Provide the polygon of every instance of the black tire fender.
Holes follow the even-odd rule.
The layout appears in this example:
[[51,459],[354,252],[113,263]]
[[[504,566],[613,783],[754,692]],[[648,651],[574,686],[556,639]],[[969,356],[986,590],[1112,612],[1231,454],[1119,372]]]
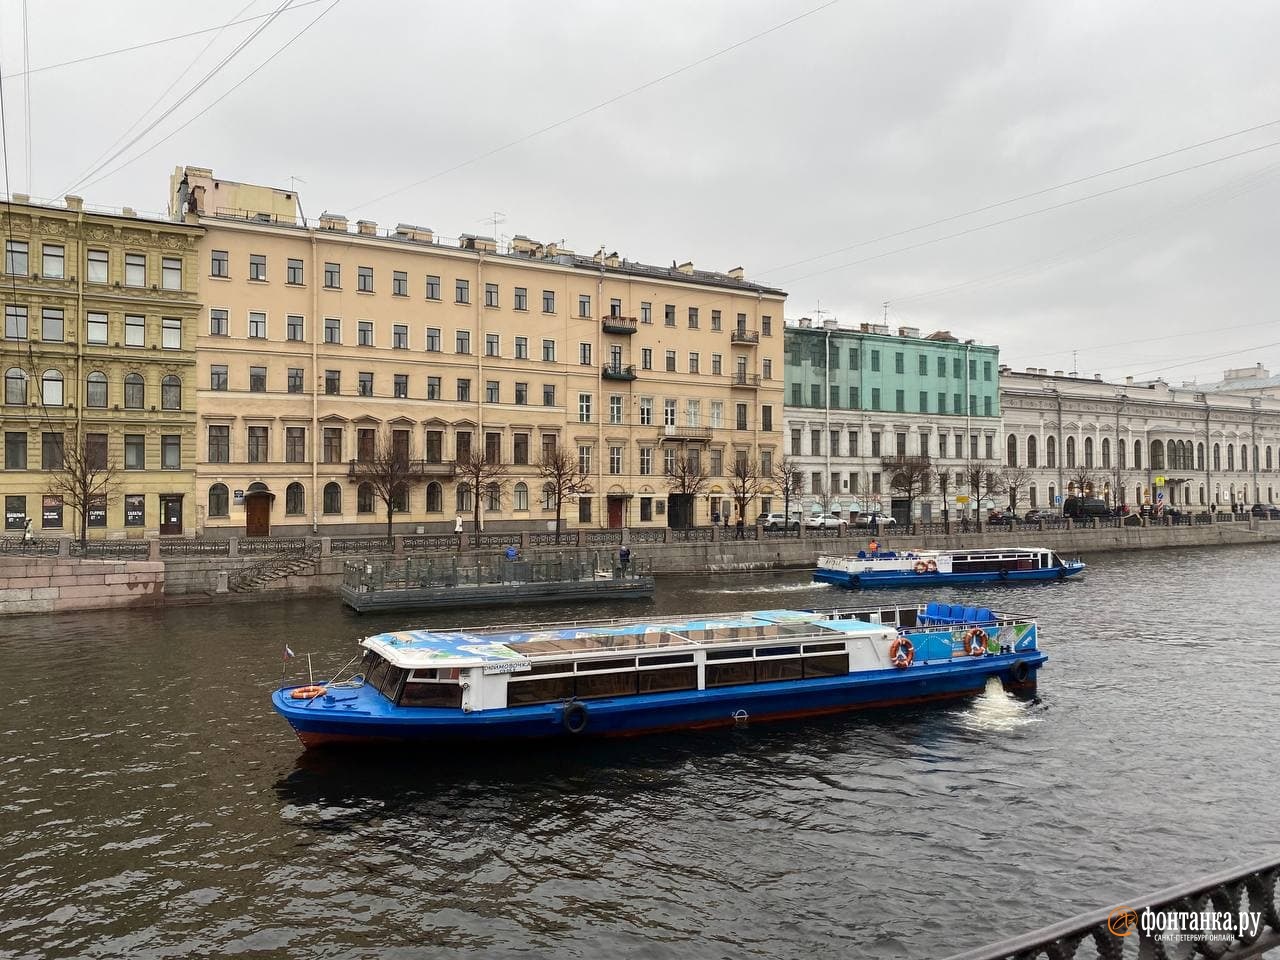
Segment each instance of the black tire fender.
[[1013,682],[1019,684],[1025,683],[1029,679],[1030,671],[1026,661],[1020,659],[1014,663],[1010,669],[1010,676]]
[[566,732],[576,735],[585,731],[588,725],[589,713],[586,705],[577,701],[568,704],[564,709],[562,717],[562,724]]

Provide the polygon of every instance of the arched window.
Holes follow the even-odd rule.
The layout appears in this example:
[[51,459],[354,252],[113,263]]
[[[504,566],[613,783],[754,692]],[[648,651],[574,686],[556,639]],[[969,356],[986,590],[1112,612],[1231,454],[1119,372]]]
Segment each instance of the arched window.
[[368,482],[362,482],[357,489],[357,513],[370,513],[374,512],[374,490],[372,485]]
[[161,400],[162,408],[166,410],[181,410],[181,379],[174,375],[167,375],[162,380],[162,387]]
[[485,497],[486,501],[485,508],[487,512],[496,512],[501,510],[501,490],[499,484],[495,482],[490,482],[485,489]]
[[1056,468],[1057,460],[1056,437],[1051,436],[1046,439],[1046,468]]
[[1266,459],[1265,462],[1265,468],[1268,472],[1273,469],[1273,463],[1272,450],[1271,446],[1267,446],[1265,452]]
[[46,370],[42,376],[42,403],[47,406],[63,406],[64,383],[62,374],[56,370]]
[[1165,453],[1163,441],[1157,440],[1152,440],[1150,446],[1151,470],[1158,470],[1165,469]]
[[466,512],[472,510],[471,486],[465,481],[458,484],[456,492],[456,509],[461,512]]
[[1226,446],[1227,458],[1227,470],[1230,471],[1235,469],[1235,457],[1234,453],[1235,449],[1233,445],[1229,444]]
[[1033,483],[1028,486],[1028,497],[1029,507],[1033,509],[1038,508],[1037,495],[1037,489],[1036,484]]
[[1101,464],[1103,469],[1110,469],[1111,465],[1111,447],[1109,438],[1103,438],[1101,445]]
[[554,485],[550,483],[545,483],[542,489],[542,496],[541,505],[543,510],[554,510],[556,505],[556,489]]
[[1065,454],[1066,458],[1065,463],[1067,468],[1074,468],[1076,465],[1076,446],[1074,437],[1066,437]]
[[97,370],[88,374],[87,378],[86,401],[86,406],[94,408],[106,408],[108,400],[108,381],[105,374]]
[[1246,444],[1240,444],[1240,470],[1244,471],[1248,469],[1248,452]]
[[1037,461],[1037,437],[1031,434],[1027,439],[1027,466],[1030,468],[1035,468],[1038,466]]
[[335,514],[341,514],[343,509],[341,485],[336,482],[328,482],[324,488],[323,493],[323,512],[330,515]]
[[1017,438],[1012,434],[1007,437],[1007,466],[1014,467],[1018,466],[1017,459]]
[[391,500],[393,512],[403,513],[408,511],[409,507],[409,494],[408,485],[401,483],[393,487]]
[[1219,444],[1215,443],[1213,446],[1213,471],[1221,471],[1221,450]]
[[305,514],[305,493],[303,485],[299,482],[293,482],[286,487],[285,512],[287,516],[296,516]]
[[1091,469],[1094,465],[1094,449],[1093,438],[1087,436],[1084,440],[1084,466]]
[[1199,502],[1202,506],[1206,504],[1206,491],[1204,485],[1200,484],[1198,489],[1199,491]]
[[124,379],[124,405],[126,409],[143,409],[145,405],[145,387],[143,377],[137,374],[127,374]]
[[1140,440],[1135,440],[1133,446],[1133,468],[1136,470],[1142,470],[1142,444]]
[[216,483],[210,486],[208,493],[208,518],[222,518],[229,516],[229,507],[228,488],[224,483]]
[[[1205,466],[1205,448],[1203,443],[1198,443],[1196,446],[1196,469],[1200,470],[1204,470]],[[1202,498],[1201,502],[1203,503],[1203,487],[1202,490]]]
[[528,488],[524,482],[519,482],[515,484],[513,492],[513,507],[515,511],[529,511]]
[[6,371],[5,378],[5,403],[23,405],[27,404],[27,374],[20,368],[11,368]]
[[434,481],[428,484],[426,494],[426,508],[427,512],[438,513],[443,511],[443,492],[442,485],[438,482]]
[[1054,484],[1050,483],[1048,486],[1048,502],[1051,506],[1055,503],[1056,495],[1056,489]]
[[249,484],[247,491],[248,493],[263,492],[269,492],[269,486],[265,483],[260,481],[256,481]]

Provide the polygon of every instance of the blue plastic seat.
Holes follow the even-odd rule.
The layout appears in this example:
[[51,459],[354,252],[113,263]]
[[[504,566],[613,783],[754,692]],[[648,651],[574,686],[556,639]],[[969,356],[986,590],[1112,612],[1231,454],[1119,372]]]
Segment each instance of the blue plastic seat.
[[930,625],[939,622],[940,612],[938,602],[930,602],[926,604],[925,613],[923,620],[925,624]]
[[992,611],[988,608],[979,608],[977,612],[977,622],[981,624],[990,624],[996,622]]
[[866,559],[866,554],[865,550],[858,550],[857,557],[861,559]]
[[963,622],[964,614],[964,609],[963,605],[950,605],[948,615],[950,622],[955,623]]
[[963,622],[968,623],[972,623],[978,621],[978,612],[977,608],[969,607],[965,607],[963,615]]

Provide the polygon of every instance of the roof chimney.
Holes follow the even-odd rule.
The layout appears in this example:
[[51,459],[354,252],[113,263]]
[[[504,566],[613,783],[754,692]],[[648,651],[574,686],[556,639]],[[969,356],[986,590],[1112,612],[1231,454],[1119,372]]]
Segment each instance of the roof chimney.
[[83,198],[75,195],[66,195],[64,198],[64,203],[67,210],[72,211],[83,211]]
[[377,225],[375,221],[360,220],[356,222],[359,235],[366,236],[377,236]]
[[739,266],[729,270],[727,273],[730,278],[740,281],[744,279],[744,267]]
[[686,262],[679,264],[676,268],[678,272],[685,275],[692,276],[694,272],[694,267],[692,261],[686,261]]
[[1104,379],[1100,373],[1095,373],[1093,379],[1096,381],[1100,382]]
[[348,222],[346,216],[324,212],[320,215],[319,222],[321,229],[344,233],[348,231]]

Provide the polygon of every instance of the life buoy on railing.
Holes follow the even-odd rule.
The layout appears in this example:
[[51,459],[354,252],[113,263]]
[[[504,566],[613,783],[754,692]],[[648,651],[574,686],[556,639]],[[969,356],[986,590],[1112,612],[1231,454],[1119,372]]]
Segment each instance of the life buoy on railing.
[[298,700],[312,700],[327,693],[327,688],[319,685],[310,685],[297,688],[291,691],[290,695],[291,699]]
[[984,630],[978,627],[973,627],[966,632],[963,639],[966,654],[972,656],[981,656],[986,653],[987,635]]
[[917,560],[913,567],[915,574],[923,574],[927,572],[928,568],[928,564],[923,560]]
[[588,721],[588,709],[582,702],[573,701],[566,706],[563,713],[562,722],[565,730],[571,734],[580,734],[586,729]]
[[932,573],[933,572],[937,572],[938,568],[936,560],[932,559],[929,559],[926,564],[927,571]]
[[889,657],[894,666],[899,669],[905,669],[911,666],[914,660],[914,646],[907,637],[897,637],[891,643],[889,649]]

